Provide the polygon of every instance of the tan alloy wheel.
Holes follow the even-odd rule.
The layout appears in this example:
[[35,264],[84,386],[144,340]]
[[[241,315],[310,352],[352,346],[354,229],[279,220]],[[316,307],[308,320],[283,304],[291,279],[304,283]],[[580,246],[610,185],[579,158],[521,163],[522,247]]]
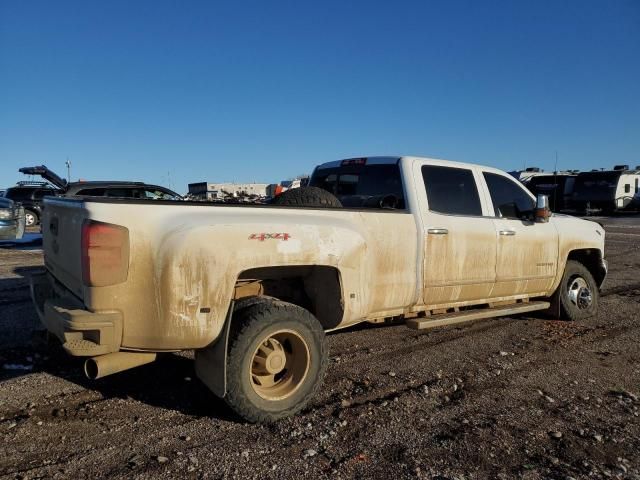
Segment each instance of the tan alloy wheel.
[[261,397],[267,400],[273,401],[285,399],[294,393],[306,379],[309,370],[310,360],[310,355],[308,346],[302,337],[292,330],[280,330],[270,335],[260,343],[254,352],[250,368],[251,385],[256,393]]

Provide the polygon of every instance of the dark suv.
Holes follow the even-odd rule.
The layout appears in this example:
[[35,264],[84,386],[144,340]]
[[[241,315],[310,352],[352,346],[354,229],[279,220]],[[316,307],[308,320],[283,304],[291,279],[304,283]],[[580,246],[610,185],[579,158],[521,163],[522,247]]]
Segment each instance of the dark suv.
[[62,190],[56,189],[53,185],[43,182],[18,182],[16,186],[7,189],[4,196],[23,206],[25,210],[25,222],[26,226],[30,226],[38,224],[42,212],[41,210],[42,200],[44,196],[50,196],[60,194]]
[[140,182],[116,181],[92,181],[68,182],[57,175],[42,164],[41,166],[19,168],[19,171],[27,175],[39,175],[51,183],[37,182],[18,182],[18,186],[7,189],[6,196],[25,207],[26,225],[34,225],[38,223],[41,213],[43,196],[103,196],[121,198],[135,198],[169,200],[183,200],[180,195],[164,187]]

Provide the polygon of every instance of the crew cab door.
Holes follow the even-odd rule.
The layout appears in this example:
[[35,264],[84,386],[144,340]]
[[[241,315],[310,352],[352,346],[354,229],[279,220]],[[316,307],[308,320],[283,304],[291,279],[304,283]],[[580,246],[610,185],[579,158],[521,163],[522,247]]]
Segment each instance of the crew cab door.
[[423,303],[430,306],[464,302],[472,303],[489,297],[495,283],[497,238],[492,218],[483,215],[487,207],[483,204],[478,185],[478,173],[474,167],[444,165],[417,162],[414,172],[417,193],[420,199],[424,238],[423,285]]
[[534,198],[523,186],[507,175],[483,170],[482,175],[493,210],[495,231],[497,236],[496,286],[491,296],[502,297],[524,294],[543,294],[551,288],[557,272],[558,254],[558,233],[553,223],[534,223],[533,218]]

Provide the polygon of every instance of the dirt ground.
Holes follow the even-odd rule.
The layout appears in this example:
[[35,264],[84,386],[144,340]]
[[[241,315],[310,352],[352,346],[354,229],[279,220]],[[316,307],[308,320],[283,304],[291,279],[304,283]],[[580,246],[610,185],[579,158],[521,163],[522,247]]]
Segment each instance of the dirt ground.
[[243,424],[195,378],[190,353],[167,355],[155,363],[93,382],[83,378],[81,361],[65,356],[58,347],[32,349],[30,338],[37,319],[29,299],[28,276],[42,267],[42,254],[38,247],[0,250],[0,478],[385,478],[474,479],[497,478],[551,479],[588,478],[640,478],[640,275],[640,218],[599,219],[607,229],[606,254],[611,269],[602,294],[599,315],[581,323],[566,323],[533,316],[496,319],[418,332],[402,326],[370,326],[329,334],[331,362],[323,390],[300,416],[269,426]]

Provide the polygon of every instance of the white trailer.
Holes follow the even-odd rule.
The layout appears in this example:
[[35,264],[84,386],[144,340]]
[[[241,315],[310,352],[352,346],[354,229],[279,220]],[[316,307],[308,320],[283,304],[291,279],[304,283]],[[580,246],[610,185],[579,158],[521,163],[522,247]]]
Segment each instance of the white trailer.
[[626,210],[640,208],[640,166],[630,170],[629,165],[616,165],[613,170],[596,170],[589,172],[581,172],[576,179],[571,201],[572,206],[578,210],[599,209],[605,213],[609,213],[618,210]]

